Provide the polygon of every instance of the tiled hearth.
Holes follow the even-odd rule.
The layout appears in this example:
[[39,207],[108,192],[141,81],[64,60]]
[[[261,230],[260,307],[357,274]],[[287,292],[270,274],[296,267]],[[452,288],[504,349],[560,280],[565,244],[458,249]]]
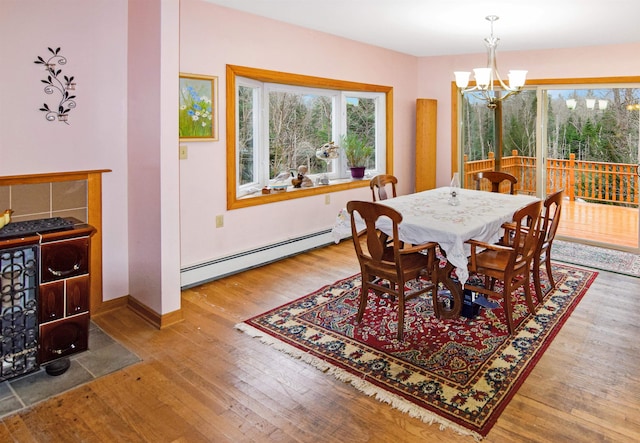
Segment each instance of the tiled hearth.
[[89,339],[89,350],[70,357],[71,365],[66,372],[58,376],[51,376],[42,368],[35,372],[0,383],[0,417],[12,414],[46,399],[138,362],[142,359],[111,338],[92,322],[90,326]]

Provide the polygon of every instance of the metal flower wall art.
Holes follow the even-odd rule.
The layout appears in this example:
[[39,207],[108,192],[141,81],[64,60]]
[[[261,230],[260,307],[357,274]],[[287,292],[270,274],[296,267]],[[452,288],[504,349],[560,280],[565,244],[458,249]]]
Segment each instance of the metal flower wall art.
[[47,121],[53,121],[57,120],[68,125],[68,116],[70,111],[76,107],[75,96],[71,91],[75,91],[76,84],[73,76],[62,75],[62,70],[56,67],[67,64],[67,59],[60,54],[60,46],[54,50],[50,47],[48,49],[51,54],[48,59],[38,56],[34,63],[43,65],[47,73],[47,78],[40,81],[46,84],[44,92],[50,95],[60,95],[57,105],[51,107],[45,102],[39,110],[45,112]]

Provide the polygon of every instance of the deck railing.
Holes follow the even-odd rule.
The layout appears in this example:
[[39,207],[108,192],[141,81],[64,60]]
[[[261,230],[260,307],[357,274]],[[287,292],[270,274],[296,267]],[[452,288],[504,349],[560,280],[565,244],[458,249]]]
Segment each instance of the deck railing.
[[[548,194],[564,188],[567,197],[571,200],[581,199],[590,202],[605,203],[637,207],[639,202],[639,191],[638,166],[633,164],[611,163],[575,160],[575,154],[570,154],[570,159],[546,159],[546,189]],[[515,176],[518,180],[517,189],[518,193],[535,194],[536,184],[536,161],[534,157],[519,156],[518,152],[514,150],[511,155],[501,158],[501,169]],[[475,161],[467,161],[467,157],[464,158],[464,183],[466,188],[476,188],[474,177],[476,173],[495,169],[495,158],[491,151],[488,159]]]

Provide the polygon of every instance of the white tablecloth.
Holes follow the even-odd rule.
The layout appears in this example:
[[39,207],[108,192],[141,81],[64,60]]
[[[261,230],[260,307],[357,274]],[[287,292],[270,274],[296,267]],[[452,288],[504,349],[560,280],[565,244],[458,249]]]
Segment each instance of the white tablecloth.
[[[471,249],[464,243],[470,239],[491,243],[496,242],[502,234],[501,224],[511,220],[515,211],[538,199],[527,195],[513,195],[463,189],[458,190],[459,205],[453,206],[449,204],[450,193],[448,187],[444,187],[385,200],[378,202],[395,209],[402,214],[403,219],[399,226],[399,236],[402,241],[415,245],[430,242],[437,242],[446,254],[447,258],[456,268],[457,277],[463,285],[468,280],[467,258]],[[343,209],[339,213],[332,232],[335,242],[351,235],[349,214]],[[379,220],[377,228],[390,235],[392,229],[391,220],[384,218]]]

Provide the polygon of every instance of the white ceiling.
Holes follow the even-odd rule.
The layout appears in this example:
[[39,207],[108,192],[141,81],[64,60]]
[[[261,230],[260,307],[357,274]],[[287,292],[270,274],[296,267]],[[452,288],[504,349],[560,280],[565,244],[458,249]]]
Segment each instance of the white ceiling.
[[212,3],[366,43],[417,56],[446,55],[485,52],[484,38],[490,35],[490,23],[484,19],[488,14],[501,17],[494,25],[494,36],[500,37],[499,50],[529,50],[640,42],[640,0],[535,0],[528,2],[521,0],[266,0],[205,0]]

